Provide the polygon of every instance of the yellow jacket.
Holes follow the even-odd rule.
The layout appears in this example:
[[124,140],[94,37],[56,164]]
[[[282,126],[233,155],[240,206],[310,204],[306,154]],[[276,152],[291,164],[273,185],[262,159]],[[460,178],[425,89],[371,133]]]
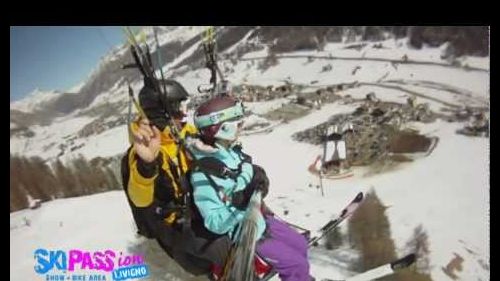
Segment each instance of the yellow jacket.
[[[129,170],[130,174],[128,182],[128,192],[131,202],[137,207],[148,207],[153,203],[155,187],[155,181],[158,176],[167,176],[171,186],[159,186],[155,188],[174,188],[173,193],[175,198],[171,199],[177,202],[182,198],[182,191],[179,180],[174,176],[173,171],[179,175],[183,175],[189,170],[189,161],[184,150],[179,151],[179,148],[171,134],[169,126],[161,134],[161,143],[159,156],[161,159],[161,169],[157,169],[154,176],[147,178],[142,176],[139,172],[137,167],[138,163],[135,148],[131,148],[128,156]],[[187,134],[195,134],[198,130],[191,124],[186,124],[179,133],[181,138],[184,140]],[[174,213],[171,216],[165,219],[167,223],[172,223],[175,219]],[[137,130],[138,126],[137,122],[131,124],[132,130]],[[175,163],[172,168],[170,163]]]

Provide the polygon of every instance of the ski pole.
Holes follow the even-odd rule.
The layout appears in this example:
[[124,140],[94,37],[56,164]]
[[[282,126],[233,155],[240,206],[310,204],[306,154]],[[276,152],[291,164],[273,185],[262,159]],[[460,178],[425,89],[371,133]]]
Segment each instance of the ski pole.
[[306,234],[310,235],[311,231],[310,230],[295,224],[289,222],[285,220],[279,216],[275,214],[274,215],[274,216],[289,226],[293,227],[294,228],[298,229],[305,232]]
[[320,169],[319,174],[320,187],[322,196],[324,197],[323,181],[322,180],[322,169]]
[[[353,200],[343,209],[338,217],[333,220],[331,220],[319,230],[323,233],[321,235],[308,239],[308,248],[315,246],[316,242],[323,238],[326,234],[339,225],[354,213],[361,203],[363,201],[364,195],[362,192],[359,192]],[[272,269],[271,272],[266,275],[261,281],[267,281],[274,277],[277,273],[276,269]]]

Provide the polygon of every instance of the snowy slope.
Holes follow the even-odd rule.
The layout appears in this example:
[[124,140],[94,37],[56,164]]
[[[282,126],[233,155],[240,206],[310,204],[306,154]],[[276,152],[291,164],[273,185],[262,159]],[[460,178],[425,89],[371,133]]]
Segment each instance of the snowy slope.
[[[468,138],[454,133],[456,125],[438,122],[421,127],[422,131],[440,137],[440,143],[430,156],[409,164],[395,171],[375,176],[363,177],[363,169],[356,170],[356,177],[340,181],[325,181],[326,196],[322,198],[318,190],[308,187],[309,183],[317,184],[317,179],[306,172],[307,166],[320,151],[319,147],[292,141],[290,136],[295,132],[325,121],[330,114],[346,112],[353,109],[346,106],[330,105],[303,118],[277,128],[272,134],[243,137],[242,141],[248,153],[267,170],[271,183],[271,187],[267,202],[280,215],[290,221],[315,230],[331,217],[360,190],[367,191],[373,186],[383,203],[390,207],[387,212],[391,225],[391,231],[401,255],[405,254],[401,249],[416,225],[422,224],[429,234],[431,251],[431,262],[434,267],[432,274],[434,280],[450,280],[439,268],[446,266],[455,252],[464,258],[463,271],[458,273],[460,280],[488,279],[489,272],[481,267],[479,260],[489,261],[489,246],[487,217],[489,208],[488,163],[488,140]],[[27,210],[11,214],[11,248],[12,271],[32,274],[32,253],[34,248],[41,247],[102,249],[115,247],[121,249],[134,242],[132,223],[122,192],[112,192],[103,194],[57,201],[45,204],[40,210]],[[325,252],[320,250],[311,250],[312,274],[318,277],[342,277],[345,271],[330,265],[324,266]],[[30,227],[22,226],[24,216],[33,222]],[[283,215],[284,209],[289,211],[287,216]],[[63,226],[57,226],[61,220]],[[22,278],[13,280],[29,280]]]
[[[272,184],[268,201],[278,214],[283,214],[283,210],[288,210],[290,220],[315,230],[337,209],[348,201],[360,190],[367,191],[373,186],[383,203],[390,207],[387,213],[391,223],[392,234],[400,250],[418,224],[422,224],[430,236],[431,252],[431,262],[435,267],[432,275],[435,280],[448,280],[439,267],[446,266],[456,252],[465,258],[464,269],[459,275],[463,280],[487,279],[489,272],[482,269],[479,260],[489,261],[489,228],[487,219],[489,207],[488,162],[488,139],[473,139],[455,134],[457,126],[439,122],[422,127],[423,132],[430,132],[441,140],[434,152],[428,157],[406,165],[395,171],[365,178],[363,169],[358,169],[354,178],[338,181],[326,181],[324,199],[316,188],[309,188],[309,183],[318,184],[318,179],[307,174],[307,167],[321,151],[319,147],[293,142],[290,134],[325,121],[330,114],[341,113],[350,109],[330,104],[319,111],[290,124],[282,126],[269,135],[246,137],[243,143],[247,150],[268,172]],[[477,256],[469,254],[465,247],[473,249],[477,252]],[[466,241],[464,245],[459,241]]]
[[[36,249],[43,248],[50,250],[64,250],[79,249],[93,251],[108,249],[125,252],[129,246],[138,241],[135,235],[134,224],[123,192],[110,192],[102,194],[54,201],[46,204],[39,210],[24,210],[11,214],[10,251],[10,264],[11,280],[41,280],[42,277],[35,273],[33,269],[34,263],[33,254]],[[26,226],[26,219],[30,225]]]

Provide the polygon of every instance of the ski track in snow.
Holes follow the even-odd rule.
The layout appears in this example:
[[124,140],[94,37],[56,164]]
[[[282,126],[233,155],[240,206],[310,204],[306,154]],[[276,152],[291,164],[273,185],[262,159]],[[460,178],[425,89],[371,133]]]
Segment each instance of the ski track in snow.
[[[441,269],[457,254],[464,258],[463,270],[456,273],[460,280],[489,280],[489,274],[489,139],[467,137],[454,132],[464,124],[439,121],[429,124],[415,123],[411,125],[428,134],[439,138],[439,144],[430,156],[402,165],[396,170],[364,178],[365,169],[356,167],[354,177],[341,180],[324,180],[325,198],[317,188],[318,179],[307,172],[307,167],[321,151],[320,147],[292,141],[292,134],[327,121],[331,115],[352,112],[356,105],[327,104],[302,118],[278,126],[270,133],[242,137],[244,149],[252,156],[255,162],[265,168],[272,184],[266,201],[280,217],[315,231],[348,203],[358,191],[368,191],[373,187],[384,204],[391,224],[391,233],[400,256],[405,255],[404,246],[416,226],[422,224],[429,236],[431,254],[432,276],[434,280],[451,280]],[[122,190],[44,203],[40,209],[11,213],[10,248],[10,263],[11,280],[38,280],[34,270],[33,251],[37,248],[68,249],[79,248],[92,251],[103,249],[125,250],[141,242],[136,236],[131,215]],[[318,79],[316,86],[355,82],[400,86],[411,91],[420,92],[440,101],[418,98],[417,102],[427,102],[432,110],[438,111],[448,103],[462,106],[466,104],[489,107],[489,73],[425,65],[400,64],[396,68],[389,63],[377,61],[331,61],[317,59],[309,63],[304,59],[282,59],[279,65],[262,72],[246,60],[233,66],[234,72],[227,77],[230,81],[260,85],[281,84],[288,77],[295,83],[309,84]],[[11,138],[11,152],[29,156],[38,155],[44,158],[54,157],[59,151],[56,147],[44,149],[50,143],[59,143],[63,138],[75,133],[93,119],[85,117],[75,118],[76,113],[56,120],[51,126],[33,126],[37,139]],[[294,55],[306,54],[356,56],[391,59],[400,59],[405,53],[412,60],[441,62],[438,49],[413,50],[396,46],[406,41],[387,40],[382,43],[391,50],[366,47],[360,51],[344,49],[345,44],[328,44],[323,52],[295,52]],[[111,156],[123,153],[128,145],[126,126],[121,126],[75,143],[86,143],[74,153],[90,157]],[[345,267],[341,252],[330,252],[314,249],[310,251],[312,274],[317,278],[343,278],[352,275]],[[385,89],[370,84],[343,91],[357,99],[372,91],[383,101],[404,102],[410,93],[395,89]],[[199,84],[207,83],[209,76],[208,70],[199,69],[187,73],[177,79],[193,92]],[[285,101],[277,100],[269,102],[248,103],[249,108],[257,114],[279,107]],[[103,102],[126,100],[126,88],[116,87],[99,100]],[[464,58],[472,66],[489,68],[489,58]],[[332,64],[332,71],[320,73],[321,68],[328,63]],[[255,57],[264,54],[266,50],[247,54],[244,58]],[[134,91],[138,92],[141,84],[133,83]],[[352,70],[359,65],[360,69],[352,76]],[[341,229],[347,230],[345,222]],[[101,104],[98,99],[93,105]],[[328,262],[328,255],[334,256]]]

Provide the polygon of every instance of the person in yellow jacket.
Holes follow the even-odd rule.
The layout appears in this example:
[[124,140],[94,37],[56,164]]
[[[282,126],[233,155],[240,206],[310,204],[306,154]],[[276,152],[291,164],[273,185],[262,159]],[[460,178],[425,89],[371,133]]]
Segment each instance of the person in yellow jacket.
[[122,160],[122,182],[139,234],[148,238],[156,239],[162,248],[186,270],[194,274],[208,273],[212,267],[223,265],[230,247],[230,241],[224,236],[215,235],[204,227],[203,222],[195,206],[191,201],[189,182],[185,179],[190,167],[190,162],[186,153],[174,137],[170,128],[168,118],[172,118],[180,130],[179,137],[184,139],[197,133],[196,128],[192,125],[185,122],[186,117],[188,93],[181,84],[174,80],[165,80],[165,93],[159,93],[153,89],[152,85],[145,78],[145,84],[139,94],[139,103],[145,115],[131,124],[132,144]]

